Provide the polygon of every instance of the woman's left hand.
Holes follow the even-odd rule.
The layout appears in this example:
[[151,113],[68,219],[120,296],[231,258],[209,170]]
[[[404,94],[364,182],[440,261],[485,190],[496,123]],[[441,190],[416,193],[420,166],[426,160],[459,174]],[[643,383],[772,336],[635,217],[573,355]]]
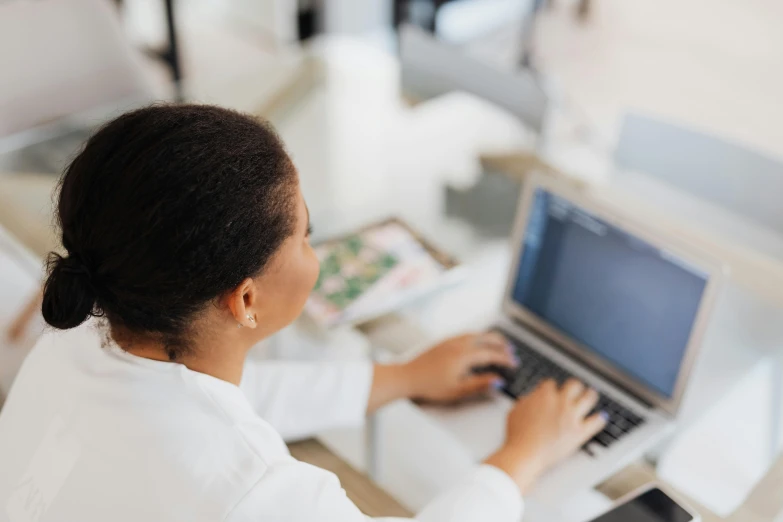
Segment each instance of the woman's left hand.
[[503,384],[502,378],[494,373],[474,373],[473,369],[492,365],[509,368],[517,367],[518,362],[508,341],[496,332],[464,335],[445,340],[403,366],[410,386],[410,397],[415,399],[439,402],[450,402],[484,393]]

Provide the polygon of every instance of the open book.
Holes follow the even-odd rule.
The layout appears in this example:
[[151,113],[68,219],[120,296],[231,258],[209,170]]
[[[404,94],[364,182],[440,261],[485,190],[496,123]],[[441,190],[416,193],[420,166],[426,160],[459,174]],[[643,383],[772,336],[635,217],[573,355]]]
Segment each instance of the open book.
[[353,234],[317,245],[315,249],[320,261],[321,271],[314,290],[305,308],[306,313],[321,326],[330,327],[342,324],[358,324],[391,312],[403,305],[436,289],[445,282],[445,277],[457,264],[452,258],[436,250],[399,220],[391,219],[368,227]]

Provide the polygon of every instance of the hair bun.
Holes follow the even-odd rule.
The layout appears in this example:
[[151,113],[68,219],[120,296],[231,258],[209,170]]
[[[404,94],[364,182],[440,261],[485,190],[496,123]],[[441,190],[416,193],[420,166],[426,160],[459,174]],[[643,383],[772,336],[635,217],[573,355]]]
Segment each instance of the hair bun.
[[55,253],[51,253],[47,261],[48,276],[45,283],[42,310],[43,317],[48,324],[59,329],[69,329],[80,325],[93,313],[96,297],[94,292],[90,273],[86,266],[79,260],[73,257],[63,257]]

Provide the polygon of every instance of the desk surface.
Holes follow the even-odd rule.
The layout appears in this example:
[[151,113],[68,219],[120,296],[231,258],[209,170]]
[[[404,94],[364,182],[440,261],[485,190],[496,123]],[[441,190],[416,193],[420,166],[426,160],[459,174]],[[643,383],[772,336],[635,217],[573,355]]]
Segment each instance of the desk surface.
[[[684,434],[701,423],[703,418],[732,394],[735,389],[765,357],[763,347],[772,348],[781,337],[776,329],[775,310],[761,307],[741,289],[731,286],[720,300],[706,342],[705,352],[693,375],[692,388],[685,402],[678,433]],[[439,339],[466,330],[476,330],[488,326],[497,316],[503,290],[509,255],[506,245],[496,245],[495,249],[486,249],[482,257],[468,266],[469,277],[460,285],[430,299],[420,306],[403,311],[396,316],[367,325],[363,329],[373,345],[402,358],[408,357]],[[459,409],[419,408],[423,415],[447,433],[474,462],[502,441],[508,402],[498,398],[488,402],[471,404]],[[767,442],[762,434],[756,441],[759,446]]]

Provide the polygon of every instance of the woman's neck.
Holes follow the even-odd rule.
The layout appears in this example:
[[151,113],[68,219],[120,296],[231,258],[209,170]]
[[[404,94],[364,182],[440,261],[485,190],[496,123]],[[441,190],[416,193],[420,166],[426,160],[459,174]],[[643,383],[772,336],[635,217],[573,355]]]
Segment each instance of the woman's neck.
[[184,365],[190,370],[206,374],[239,386],[242,377],[245,359],[244,354],[240,357],[222,357],[218,359],[212,360],[200,357],[183,357],[183,361],[177,361]]
[[209,375],[239,386],[242,376],[245,359],[249,348],[240,347],[237,342],[203,342],[196,346],[192,346],[186,353],[177,356],[174,360],[170,358],[165,344],[159,341],[150,339],[133,339],[113,330],[112,336],[117,344],[125,351],[136,356],[153,360],[182,364],[190,370]]

